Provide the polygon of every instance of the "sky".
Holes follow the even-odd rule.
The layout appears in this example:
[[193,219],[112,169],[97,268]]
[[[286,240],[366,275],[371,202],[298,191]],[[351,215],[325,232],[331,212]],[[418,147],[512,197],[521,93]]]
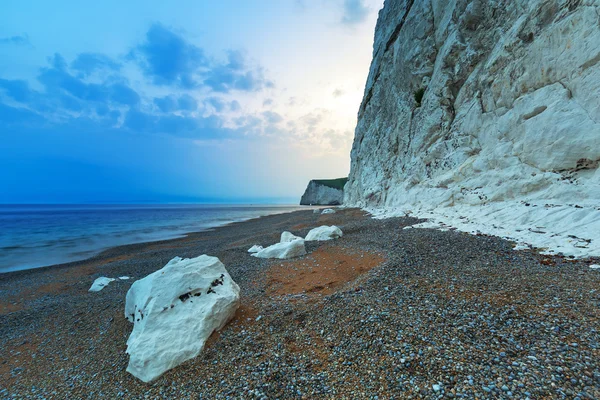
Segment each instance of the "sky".
[[0,203],[265,202],[297,203],[310,179],[347,177],[356,118],[371,60],[374,28],[383,0],[183,0],[168,3],[163,0],[82,2],[78,0],[3,0],[0,15]]

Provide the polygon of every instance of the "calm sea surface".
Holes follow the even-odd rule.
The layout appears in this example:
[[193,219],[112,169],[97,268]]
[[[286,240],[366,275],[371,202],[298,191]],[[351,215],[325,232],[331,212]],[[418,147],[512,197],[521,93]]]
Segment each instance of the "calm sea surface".
[[107,248],[119,245],[181,237],[186,233],[199,231],[237,221],[241,221],[260,216],[288,212],[309,207],[274,205],[80,205],[0,205],[0,273],[17,270],[33,268],[84,259],[94,255]]

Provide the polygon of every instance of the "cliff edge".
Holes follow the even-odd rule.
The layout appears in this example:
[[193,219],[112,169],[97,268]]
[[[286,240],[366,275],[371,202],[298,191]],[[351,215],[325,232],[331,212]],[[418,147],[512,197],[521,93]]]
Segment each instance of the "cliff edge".
[[578,256],[600,255],[600,241],[595,235],[600,226],[600,0],[517,0],[506,2],[487,0],[386,0],[377,22],[372,62],[359,114],[351,156],[351,170],[345,190],[344,204],[368,208],[380,216],[409,212],[467,231],[495,234],[557,252]]

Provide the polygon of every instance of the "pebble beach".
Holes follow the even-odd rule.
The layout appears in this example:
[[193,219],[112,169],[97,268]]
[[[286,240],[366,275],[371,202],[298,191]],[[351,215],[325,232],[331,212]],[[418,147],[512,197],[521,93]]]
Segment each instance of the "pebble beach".
[[[84,261],[0,275],[0,399],[176,398],[187,399],[430,399],[453,398],[478,399],[600,399],[600,271],[589,267],[600,260],[543,255],[535,250],[513,251],[514,243],[492,236],[428,229],[403,229],[424,220],[403,217],[375,220],[359,209],[340,209],[336,214],[318,215],[309,210],[262,217],[171,240],[117,247]],[[203,254],[219,257],[241,290],[241,305],[233,321],[211,337],[201,355],[167,372],[148,385],[127,374],[126,342],[133,326],[124,317],[125,294],[133,282],[163,267],[172,257],[196,257]],[[311,228],[333,224],[343,229],[343,238],[324,242],[306,242],[307,255],[290,260],[268,260],[251,257],[247,251],[253,244],[267,245],[278,242],[282,230],[304,237]],[[100,276],[114,277],[127,276],[131,279],[114,281],[100,292],[88,293],[91,283]]]

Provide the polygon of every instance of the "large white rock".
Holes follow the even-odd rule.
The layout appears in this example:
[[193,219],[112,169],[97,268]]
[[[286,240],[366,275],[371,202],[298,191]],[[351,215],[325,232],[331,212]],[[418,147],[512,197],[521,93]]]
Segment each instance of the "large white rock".
[[324,226],[326,225],[316,228],[312,229],[307,235],[305,239],[307,241],[322,241],[336,239],[343,236],[341,229],[336,226]]
[[600,242],[595,239],[600,229],[600,48],[600,1],[538,0],[489,1],[477,0],[436,0],[424,1],[386,0],[376,27],[372,62],[358,118],[352,152],[349,180],[344,189],[344,205],[367,208],[380,216],[402,215],[410,210],[415,217],[427,217],[469,231],[475,227],[483,233],[500,235],[540,247],[577,256],[600,255]]
[[296,240],[302,240],[303,238],[292,234],[291,232],[285,231],[281,233],[280,243],[290,242]]
[[325,209],[320,213],[323,214],[332,214],[337,212],[333,209]]
[[92,285],[88,291],[91,292],[96,292],[100,291],[107,286],[107,285],[116,280],[113,278],[103,277],[99,277],[94,281]]
[[203,348],[206,341],[213,332],[222,328],[234,315],[239,303],[239,288],[218,258],[204,255],[191,259],[183,259],[176,257],[161,269],[133,283],[126,297],[125,315],[134,325],[133,330],[127,342],[127,352],[130,356],[127,371],[144,382],[150,382],[168,370],[198,355]]
[[304,240],[300,239],[289,242],[278,243],[268,247],[257,253],[251,255],[260,258],[272,258],[285,259],[297,257],[301,256],[306,254]]
[[263,250],[263,246],[258,245],[254,245],[247,251],[250,253],[256,253],[262,250]]

